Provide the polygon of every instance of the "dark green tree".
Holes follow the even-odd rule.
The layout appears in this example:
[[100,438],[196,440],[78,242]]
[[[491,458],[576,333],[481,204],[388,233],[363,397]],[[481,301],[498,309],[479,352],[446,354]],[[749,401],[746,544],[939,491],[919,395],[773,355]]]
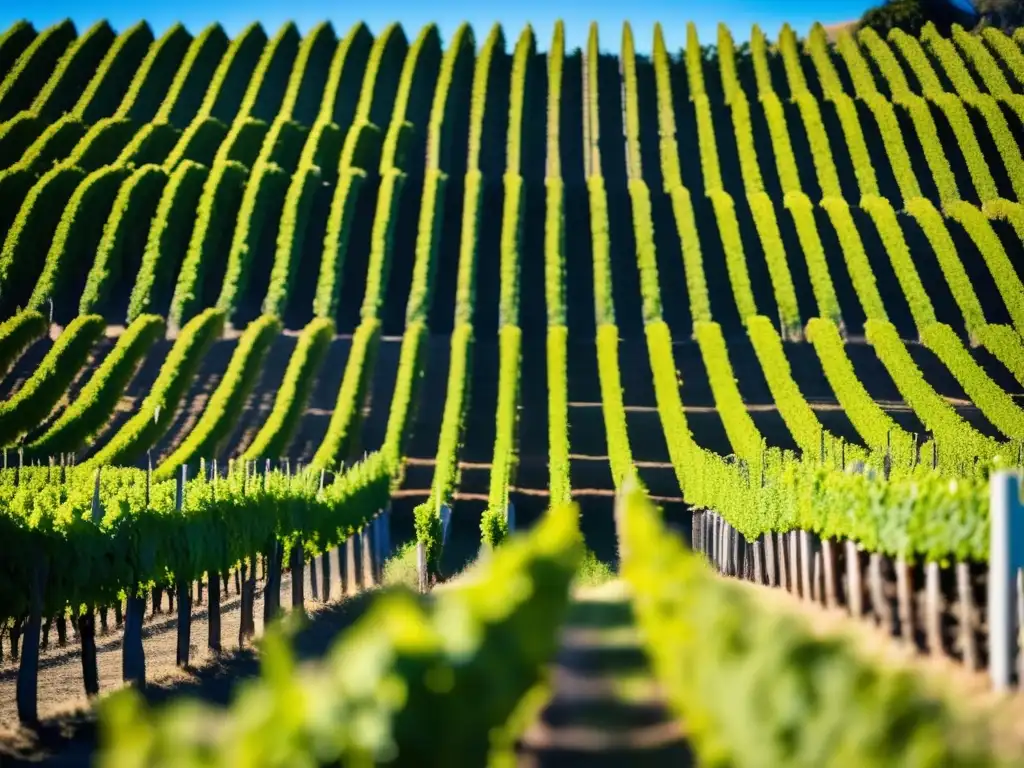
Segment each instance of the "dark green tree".
[[1011,34],[1015,29],[1024,25],[1024,0],[975,0],[974,7],[979,17],[979,26],[990,26],[999,28]]
[[871,27],[884,36],[892,29],[897,28],[916,36],[928,22],[932,22],[941,33],[947,34],[954,22],[969,28],[974,26],[977,21],[977,12],[973,9],[950,0],[888,0],[882,4],[869,10],[861,17],[859,27]]

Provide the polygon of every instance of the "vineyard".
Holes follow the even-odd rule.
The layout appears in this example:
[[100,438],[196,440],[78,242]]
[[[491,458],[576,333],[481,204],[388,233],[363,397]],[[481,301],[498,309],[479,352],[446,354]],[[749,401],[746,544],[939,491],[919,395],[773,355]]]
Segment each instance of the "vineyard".
[[[779,621],[716,571],[874,622],[904,643],[1012,688],[1024,679],[1024,652],[1004,662],[988,605],[994,587],[990,477],[1024,461],[1024,33],[842,31],[834,44],[819,24],[802,40],[789,26],[738,45],[725,24],[707,41],[689,25],[685,51],[668,51],[660,25],[640,46],[629,23],[611,40],[592,25],[585,50],[567,50],[560,22],[551,39],[461,26],[444,42],[437,27],[266,29],[254,23],[232,39],[221,29],[76,27],[69,20],[40,31],[23,21],[0,34],[0,686],[3,718],[38,725],[37,665],[74,646],[88,696],[100,693],[96,638],[123,633],[123,682],[135,684],[103,711],[105,765],[316,764],[502,765],[575,751],[572,698],[548,672],[592,611],[635,632],[644,670],[664,693],[661,743],[676,765],[990,765],[998,759],[906,681]],[[191,665],[193,608],[208,611],[209,652],[222,653],[221,604],[234,588],[239,646],[260,645],[264,672],[229,708],[200,705],[170,717],[145,704],[144,627],[177,606],[176,666]],[[272,625],[287,582],[295,609],[382,584],[389,563],[408,561],[422,593],[384,589],[323,659],[299,666]],[[580,597],[577,572],[597,560],[614,573],[617,598]],[[761,708],[726,693],[728,686],[762,697]],[[618,766],[640,758],[616,742]]]

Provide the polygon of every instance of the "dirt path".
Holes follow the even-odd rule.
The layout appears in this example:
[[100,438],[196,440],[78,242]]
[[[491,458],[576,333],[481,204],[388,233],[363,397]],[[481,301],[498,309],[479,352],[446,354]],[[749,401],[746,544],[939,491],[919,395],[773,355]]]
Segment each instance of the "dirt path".
[[628,597],[621,580],[577,591],[561,640],[561,646],[551,671],[552,695],[534,724],[525,732],[520,745],[520,766],[536,767],[580,765],[595,766],[686,766],[694,764],[679,723],[667,709],[638,638]]

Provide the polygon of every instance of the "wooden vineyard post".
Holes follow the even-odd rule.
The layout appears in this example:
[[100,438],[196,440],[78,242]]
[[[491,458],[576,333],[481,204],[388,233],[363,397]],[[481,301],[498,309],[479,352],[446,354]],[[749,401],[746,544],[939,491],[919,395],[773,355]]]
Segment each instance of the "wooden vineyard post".
[[281,573],[281,565],[283,557],[283,548],[276,535],[272,535],[266,547],[265,561],[264,614],[264,627],[268,626],[278,615],[280,611]]
[[[321,590],[322,602],[327,603],[331,600],[332,586],[331,582],[332,576],[332,571],[330,561],[330,549],[324,548],[319,557]],[[316,569],[316,561],[311,562],[311,568]]]
[[721,518],[717,512],[712,512],[711,537],[711,549],[710,558],[712,567],[721,572],[722,531],[721,526]]
[[835,567],[835,546],[832,539],[827,538],[821,541],[821,550],[824,584],[824,601],[827,608],[831,609],[837,606],[836,582]]
[[718,564],[718,514],[712,511],[708,513],[707,536],[707,555],[709,566],[717,570]]
[[892,614],[888,599],[885,592],[882,568],[883,562],[881,553],[871,553],[869,560],[869,585],[872,607],[877,622],[887,634],[892,632]]
[[[791,592],[796,596],[801,596],[801,562],[799,554],[799,547],[800,543],[798,531],[794,529],[787,534],[789,541],[789,555],[790,563],[789,576]],[[804,583],[809,587],[809,577]]]
[[244,558],[239,565],[241,593],[240,618],[238,644],[241,649],[251,642],[255,635],[255,573],[257,556],[254,552],[248,559],[248,564]]
[[297,537],[291,548],[290,557],[292,596],[292,604],[291,608],[294,613],[296,611],[305,616],[304,602],[305,556],[302,540]]
[[745,538],[738,532],[740,531],[733,529],[734,543],[734,559],[736,571],[736,576],[742,580],[752,581],[752,565],[748,553]]
[[731,525],[723,519],[723,525],[724,533],[723,542],[725,547],[724,558],[723,557],[727,576],[735,576],[737,572],[735,560],[736,551],[735,542],[735,532]]
[[761,535],[761,539],[763,543],[765,564],[766,568],[767,582],[770,587],[775,587],[777,584],[777,561],[774,535],[770,531]]
[[357,564],[356,541],[358,534],[353,533],[347,539],[345,543],[346,562],[345,567],[346,591],[348,595],[354,595],[358,593],[359,587],[357,573]]
[[724,575],[728,574],[728,561],[727,557],[728,549],[728,531],[726,523],[723,517],[717,513],[717,538],[716,543],[718,568],[720,573]]
[[381,523],[381,533],[384,538],[384,543],[382,546],[385,560],[391,556],[391,502],[389,502],[385,508]]
[[863,587],[859,549],[854,541],[848,539],[845,543],[846,550],[847,598],[851,616],[860,619],[863,615]]
[[956,565],[957,588],[958,596],[960,641],[964,663],[970,671],[978,670],[979,662],[977,644],[975,634],[975,608],[969,563],[959,562]]
[[62,648],[66,647],[67,641],[67,617],[63,610],[56,617],[54,621],[57,630],[58,642],[58,647]]
[[728,575],[734,577],[741,577],[742,575],[738,538],[739,538],[737,531],[727,521],[726,526],[726,543],[727,547],[726,560],[728,567]]
[[17,707],[19,722],[26,725],[35,725],[38,721],[38,680],[40,637],[44,596],[48,574],[48,560],[41,555],[37,560],[33,569],[30,596],[30,610],[28,619],[25,625],[16,688]]
[[390,515],[390,503],[380,512],[377,535],[378,547],[378,582],[383,584],[384,578],[384,573],[387,561],[391,554]]
[[897,594],[898,614],[901,638],[906,645],[913,646],[915,642],[915,631],[913,601],[913,592],[909,565],[903,557],[898,557],[895,564],[897,583]]
[[383,580],[384,563],[383,558],[382,512],[379,511],[377,515],[372,522],[371,527],[371,543],[373,552],[374,578],[376,584],[381,584]]
[[1019,650],[1018,573],[1024,566],[1024,508],[1020,496],[1021,476],[1017,473],[1002,471],[992,474],[990,482],[990,539],[987,618],[989,637],[989,671],[993,690],[1004,691],[1011,685]]
[[362,582],[364,589],[374,586],[375,582],[375,569],[373,545],[373,531],[376,518],[365,524],[360,534],[362,561]]
[[84,686],[86,695],[90,697],[97,695],[99,691],[98,671],[95,638],[95,614],[93,606],[88,606],[85,611],[78,619],[78,626]]
[[319,570],[317,567],[318,556],[314,556],[310,558],[309,565],[310,595],[313,602],[320,602],[319,577]]
[[716,513],[716,560],[719,572],[723,574],[727,574],[727,562],[726,555],[728,543],[727,531],[724,519],[720,514]]
[[753,560],[753,564],[752,577],[755,583],[762,585],[766,584],[766,577],[764,545],[764,535],[759,535],[750,546],[750,553]]
[[729,524],[728,526],[730,546],[729,548],[730,568],[730,575],[737,577],[743,577],[742,564],[742,556],[739,532]]
[[142,639],[142,625],[146,607],[145,596],[136,587],[129,590],[126,603],[126,612],[123,635],[122,660],[122,679],[124,683],[140,688],[145,687],[145,657]]
[[820,604],[824,604],[824,598],[823,593],[824,587],[823,558],[820,548],[816,546],[811,548],[813,563],[813,567],[811,583],[811,599]]
[[813,550],[811,535],[808,531],[798,529],[795,534],[799,543],[800,552],[801,594],[804,600],[811,601],[814,597],[814,591],[812,588],[812,572]]
[[941,601],[942,597],[941,590],[939,562],[930,561],[925,564],[926,596],[925,621],[927,642],[929,653],[936,656],[944,654],[941,627]]
[[334,548],[333,565],[331,565],[332,573],[332,587],[337,586],[339,596],[344,597],[346,593],[345,580],[344,542],[341,542]]
[[428,586],[428,579],[426,549],[424,542],[420,539],[417,543],[417,561],[418,585],[420,593],[426,593]]
[[778,555],[778,564],[779,584],[780,588],[786,591],[790,591],[789,580],[789,567],[787,555],[786,538],[786,534],[780,532],[776,534],[777,549]]
[[[191,641],[191,610],[192,598],[190,581],[179,576],[176,587],[178,604],[177,609],[177,641],[176,664],[180,667],[188,667]],[[184,490],[187,477],[187,466],[183,464],[177,477],[175,501],[175,508],[178,514],[182,514],[184,499]]]
[[222,651],[221,638],[221,575],[214,570],[209,573],[208,610],[208,648],[213,654],[218,654]]

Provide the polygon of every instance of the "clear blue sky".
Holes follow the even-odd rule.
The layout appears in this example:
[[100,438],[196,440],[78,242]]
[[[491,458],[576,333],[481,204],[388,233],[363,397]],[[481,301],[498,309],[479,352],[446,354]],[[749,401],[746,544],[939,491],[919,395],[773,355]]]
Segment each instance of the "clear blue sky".
[[631,22],[639,52],[650,50],[653,23],[661,21],[670,50],[684,46],[686,22],[695,21],[703,43],[714,43],[718,21],[727,21],[737,41],[747,39],[751,25],[757,22],[772,39],[785,21],[803,35],[814,21],[833,23],[853,19],[879,0],[832,0],[823,3],[806,0],[701,0],[626,2],[619,0],[518,0],[501,4],[475,0],[448,0],[434,5],[415,0],[382,0],[354,3],[320,0],[181,0],[149,4],[130,0],[35,0],[29,3],[0,2],[0,28],[5,29],[18,18],[26,18],[39,29],[69,16],[81,31],[99,19],[106,18],[119,31],[144,17],[158,35],[172,23],[181,20],[192,33],[217,20],[231,36],[252,21],[260,21],[270,34],[287,20],[294,20],[303,32],[319,21],[330,20],[339,36],[360,18],[376,33],[390,21],[400,21],[411,39],[426,22],[437,22],[444,38],[448,40],[461,21],[470,21],[480,43],[495,20],[502,23],[510,45],[527,21],[533,25],[540,48],[547,49],[556,18],[565,20],[568,47],[585,45],[589,21],[599,22],[602,49],[618,50],[623,19]]

